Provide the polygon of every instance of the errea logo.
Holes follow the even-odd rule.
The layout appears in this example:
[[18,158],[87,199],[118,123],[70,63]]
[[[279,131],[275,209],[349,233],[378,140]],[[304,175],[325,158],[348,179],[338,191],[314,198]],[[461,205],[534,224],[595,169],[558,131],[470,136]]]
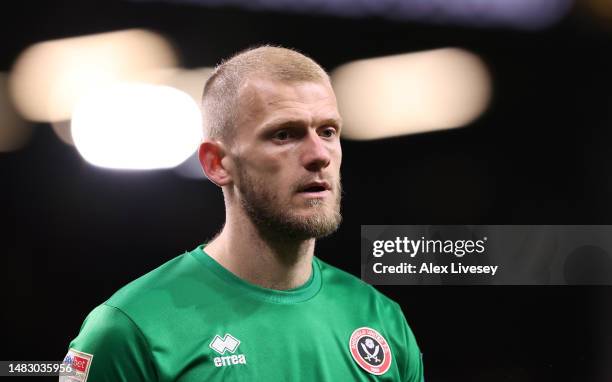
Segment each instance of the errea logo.
[[[229,366],[239,364],[246,364],[246,358],[243,354],[235,355],[234,354],[240,344],[239,340],[230,334],[226,333],[222,339],[219,335],[216,335],[209,345],[210,348],[222,356],[213,358],[213,361],[216,367]],[[223,356],[226,351],[234,355]]]
[[209,347],[214,350],[218,353],[222,355],[227,351],[234,353],[237,348],[240,344],[240,341],[231,335],[226,333],[223,339],[217,334],[211,343],[210,343]]

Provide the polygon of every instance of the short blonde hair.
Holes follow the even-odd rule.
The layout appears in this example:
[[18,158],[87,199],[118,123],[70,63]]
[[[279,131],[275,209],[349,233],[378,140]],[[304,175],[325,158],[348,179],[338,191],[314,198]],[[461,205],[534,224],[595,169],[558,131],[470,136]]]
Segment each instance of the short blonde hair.
[[330,83],[329,77],[323,68],[310,58],[294,50],[280,47],[265,45],[240,52],[217,66],[205,84],[202,99],[202,106],[205,136],[209,138],[230,142],[238,116],[238,97],[239,89],[246,80],[255,76],[286,82],[319,82]]

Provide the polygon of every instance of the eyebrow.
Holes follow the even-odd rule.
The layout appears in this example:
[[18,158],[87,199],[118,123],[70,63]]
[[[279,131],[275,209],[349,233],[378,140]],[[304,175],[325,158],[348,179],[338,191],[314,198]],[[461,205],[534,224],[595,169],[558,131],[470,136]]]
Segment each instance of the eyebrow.
[[[301,124],[305,124],[305,119],[282,118],[278,118],[271,121],[265,124],[261,129],[265,131],[272,128],[285,127],[292,125]],[[316,125],[334,125],[340,130],[342,126],[342,118],[338,116],[339,117],[331,117],[320,120]]]

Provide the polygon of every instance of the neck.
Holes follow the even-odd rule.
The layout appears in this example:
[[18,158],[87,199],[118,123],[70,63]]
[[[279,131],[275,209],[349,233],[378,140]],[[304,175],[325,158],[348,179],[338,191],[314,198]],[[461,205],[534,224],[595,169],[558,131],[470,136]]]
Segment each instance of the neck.
[[264,236],[259,232],[252,222],[242,211],[238,212],[228,209],[226,216],[226,223],[221,233],[206,246],[206,253],[228,270],[245,281],[265,288],[283,290],[296,288],[306,283],[311,276],[315,242],[314,238],[304,240],[286,241],[276,240],[268,235]]

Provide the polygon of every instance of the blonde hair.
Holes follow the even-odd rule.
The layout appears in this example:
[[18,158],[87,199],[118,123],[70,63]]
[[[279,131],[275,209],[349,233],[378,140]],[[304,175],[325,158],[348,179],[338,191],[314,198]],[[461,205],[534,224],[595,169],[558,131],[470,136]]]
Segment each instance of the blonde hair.
[[319,82],[330,83],[329,77],[323,68],[310,58],[294,50],[280,47],[266,45],[242,51],[218,65],[205,84],[202,99],[202,106],[205,136],[230,143],[239,111],[238,104],[239,89],[246,80],[255,76],[286,82]]

